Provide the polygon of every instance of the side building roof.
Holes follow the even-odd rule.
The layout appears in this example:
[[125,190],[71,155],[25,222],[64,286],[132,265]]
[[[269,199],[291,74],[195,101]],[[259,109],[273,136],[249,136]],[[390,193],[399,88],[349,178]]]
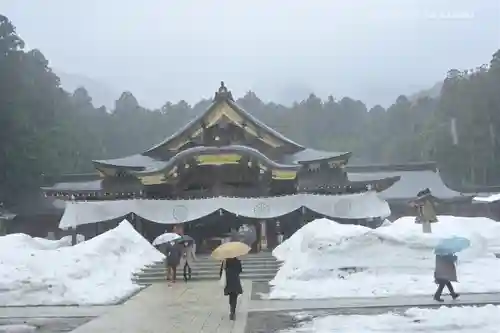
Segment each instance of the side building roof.
[[380,197],[389,201],[409,201],[416,198],[418,192],[426,188],[430,189],[434,197],[443,200],[452,200],[462,198],[468,198],[468,196],[447,187],[440,176],[439,171],[435,162],[426,162],[422,163],[399,164],[385,165],[354,165],[345,167],[350,181],[362,181],[399,176],[400,180],[386,190],[379,193]]

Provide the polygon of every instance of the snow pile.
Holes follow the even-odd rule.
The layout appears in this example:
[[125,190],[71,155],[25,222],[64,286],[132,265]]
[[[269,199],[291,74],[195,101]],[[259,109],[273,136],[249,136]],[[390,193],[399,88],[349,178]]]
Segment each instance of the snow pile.
[[333,332],[352,333],[390,333],[432,332],[491,333],[497,333],[500,326],[500,306],[487,305],[483,307],[441,307],[437,309],[432,309],[412,308],[404,312],[403,314],[389,313],[378,315],[342,315],[321,317],[315,318],[303,324],[298,328],[282,331],[280,333],[329,333]]
[[496,193],[488,196],[475,196],[473,200],[475,201],[487,203],[491,203],[495,202],[500,201],[500,193]]
[[284,262],[276,276],[271,282],[272,288],[269,298],[317,298],[382,296],[412,294],[431,294],[435,289],[433,275],[435,260],[433,249],[441,238],[453,236],[462,236],[471,240],[471,247],[459,254],[457,271],[460,284],[457,289],[462,292],[481,292],[500,291],[500,275],[495,273],[500,269],[500,261],[493,255],[500,247],[500,223],[486,218],[467,218],[448,216],[439,216],[440,222],[433,224],[433,234],[424,234],[420,225],[414,223],[415,217],[404,217],[389,225],[376,229],[361,226],[340,224],[326,219],[318,219],[306,225],[274,250],[273,255]]
[[[9,251],[14,251],[14,249],[21,251],[26,250],[44,250],[57,249],[63,247],[72,246],[72,236],[65,236],[58,240],[49,240],[44,238],[32,237],[28,235],[24,234],[11,234],[0,237],[0,252]],[[77,243],[81,243],[85,240],[84,236],[80,234],[77,234]]]
[[0,237],[0,306],[15,305],[32,305],[109,304],[114,303],[134,293],[141,288],[131,282],[132,273],[153,262],[162,260],[164,256],[136,231],[128,221],[123,221],[118,227],[87,241],[72,246],[66,246],[68,241],[49,241],[18,234]]
[[36,333],[37,329],[35,326],[28,325],[22,324],[14,324],[10,325],[0,325],[0,333]]

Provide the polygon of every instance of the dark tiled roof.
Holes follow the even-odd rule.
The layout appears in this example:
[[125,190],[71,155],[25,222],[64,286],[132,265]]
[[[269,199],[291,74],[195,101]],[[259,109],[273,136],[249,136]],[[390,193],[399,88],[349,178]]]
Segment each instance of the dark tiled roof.
[[347,172],[363,172],[361,173],[370,172],[395,171],[419,171],[428,170],[437,171],[437,166],[436,162],[414,162],[416,163],[396,164],[375,164],[353,165],[349,165],[345,168]]
[[179,153],[167,161],[158,160],[148,156],[140,154],[133,155],[126,157],[115,159],[94,161],[97,167],[100,165],[112,167],[119,167],[128,169],[132,171],[144,173],[155,172],[165,169],[180,159],[197,154],[210,153],[238,152],[242,152],[264,160],[270,165],[274,167],[285,168],[291,168],[295,165],[306,162],[312,162],[324,160],[330,160],[339,159],[346,160],[350,157],[351,153],[341,152],[330,152],[311,149],[307,148],[294,154],[287,155],[279,161],[272,160],[257,150],[251,147],[236,145],[221,147],[206,147],[202,146],[190,148]]
[[114,167],[120,167],[132,170],[133,171],[137,171],[152,172],[166,168],[169,162],[167,161],[158,160],[148,156],[140,154],[135,154],[137,155],[133,155],[121,158],[105,160],[96,160],[92,162],[98,166],[100,165]]
[[[142,155],[136,155],[130,156],[130,162],[127,157],[113,160],[99,161],[100,164],[124,168],[131,167],[131,171],[134,173],[141,174],[152,173],[164,170],[174,166],[176,162],[178,162],[193,156],[206,154],[221,153],[241,153],[246,154],[258,159],[266,164],[270,167],[286,169],[297,169],[300,167],[296,164],[290,164],[280,163],[272,160],[257,150],[251,147],[236,145],[230,145],[232,146],[212,147],[199,146],[187,149],[175,155],[168,161],[161,161],[155,160],[150,157]],[[144,162],[141,166],[140,162]]]
[[42,187],[42,190],[49,191],[58,192],[56,191],[65,192],[96,192],[102,190],[103,188],[101,179],[98,180],[88,181],[62,182],[58,182],[49,187]]
[[143,186],[138,179],[132,178],[120,178],[122,179],[107,178],[103,179],[97,174],[87,174],[86,177],[76,177],[73,175],[67,175],[60,178],[52,180],[52,183],[41,188],[43,192],[50,193],[58,192],[67,193],[84,193],[107,192],[118,193],[122,192],[127,193],[132,193],[140,192],[143,188]]

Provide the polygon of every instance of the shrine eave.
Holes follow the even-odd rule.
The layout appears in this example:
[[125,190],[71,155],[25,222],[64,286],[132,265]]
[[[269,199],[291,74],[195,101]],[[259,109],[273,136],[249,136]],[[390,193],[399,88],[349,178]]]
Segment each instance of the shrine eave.
[[280,161],[274,161],[257,150],[250,147],[233,145],[234,146],[216,147],[196,147],[188,149],[177,154],[167,161],[159,160],[153,158],[142,154],[138,154],[116,159],[100,160],[96,160],[92,161],[97,170],[110,169],[121,169],[133,172],[144,173],[152,173],[167,169],[169,165],[174,164],[184,159],[197,154],[219,154],[235,152],[238,153],[244,153],[253,157],[264,161],[268,166],[282,169],[298,169],[298,166],[311,163],[319,163],[323,161],[338,161],[346,163],[352,154],[349,152],[331,152],[323,151],[307,148],[294,154],[285,155]]
[[114,187],[105,185],[105,179],[99,179],[101,180],[74,182],[60,182],[56,183],[51,186],[41,187],[41,190],[48,196],[58,196],[62,197],[74,195],[77,196],[109,196],[113,195],[130,196],[137,196],[141,194],[144,188],[142,185],[136,185],[124,184]]
[[400,180],[400,176],[395,176],[391,177],[382,178],[378,177],[371,177],[363,179],[348,179],[347,183],[341,184],[326,184],[311,186],[304,186],[300,188],[300,192],[315,193],[319,192],[324,193],[336,193],[340,189],[345,189],[345,188],[353,190],[358,189],[363,189],[363,191],[372,191],[381,192],[386,190],[392,186]]
[[166,145],[170,142],[180,137],[185,133],[190,131],[197,127],[199,127],[206,115],[221,103],[225,103],[236,112],[244,119],[248,122],[259,128],[263,131],[275,137],[288,144],[293,146],[298,150],[305,149],[305,147],[292,140],[265,124],[254,116],[236,104],[230,95],[224,98],[215,98],[211,105],[207,109],[207,110],[189,122],[173,134],[158,144],[147,150],[144,154],[148,155],[150,154],[154,154],[156,150]]
[[161,172],[165,172],[179,164],[185,163],[190,159],[197,156],[233,154],[250,157],[270,168],[274,169],[289,170],[293,170],[297,171],[301,168],[301,164],[288,164],[277,162],[269,158],[256,149],[249,147],[236,145],[218,147],[202,146],[190,148],[180,152],[167,161],[156,160],[148,156],[142,155],[133,155],[128,158],[123,158],[115,160],[103,160],[93,161],[96,168],[101,171],[106,168],[111,169],[124,169],[135,175],[144,175]]

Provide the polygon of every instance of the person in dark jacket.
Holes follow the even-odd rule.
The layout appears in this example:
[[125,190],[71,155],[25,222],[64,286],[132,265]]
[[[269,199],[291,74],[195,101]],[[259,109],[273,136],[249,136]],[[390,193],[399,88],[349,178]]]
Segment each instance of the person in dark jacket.
[[179,266],[182,254],[182,250],[179,244],[175,243],[176,242],[171,242],[167,248],[166,260],[167,268],[167,281],[169,280],[175,283],[176,282],[176,278],[177,268]]
[[455,262],[456,264],[457,259],[456,255],[449,254],[451,255],[436,255],[435,271],[434,274],[435,281],[438,286],[435,294],[434,295],[434,300],[441,302],[445,301],[441,297],[445,285],[448,289],[452,298],[455,299],[459,297],[459,294],[456,293],[451,283],[453,281],[457,281],[457,276]]
[[224,288],[224,295],[229,296],[230,316],[230,320],[235,320],[235,315],[238,295],[243,293],[240,277],[241,272],[242,274],[242,268],[241,261],[236,258],[229,258],[224,261],[221,265],[220,272],[221,277],[225,270],[226,278],[226,284]]

